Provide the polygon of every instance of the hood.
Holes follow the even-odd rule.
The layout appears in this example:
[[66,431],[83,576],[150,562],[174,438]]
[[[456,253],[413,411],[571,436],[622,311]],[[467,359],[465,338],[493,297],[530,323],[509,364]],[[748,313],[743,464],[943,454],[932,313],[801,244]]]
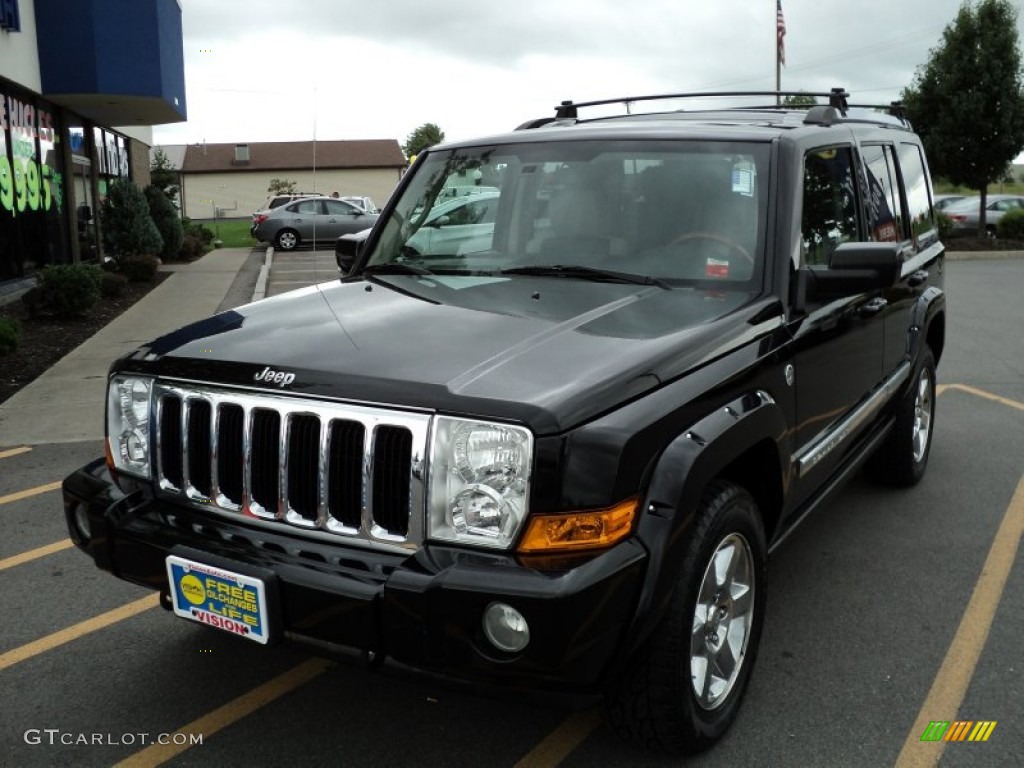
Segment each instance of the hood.
[[417,408],[525,422],[539,434],[560,432],[678,376],[750,336],[750,323],[760,306],[750,294],[523,276],[380,276],[371,282],[357,279],[303,289],[225,312],[161,337],[114,366],[166,376],[358,402]]

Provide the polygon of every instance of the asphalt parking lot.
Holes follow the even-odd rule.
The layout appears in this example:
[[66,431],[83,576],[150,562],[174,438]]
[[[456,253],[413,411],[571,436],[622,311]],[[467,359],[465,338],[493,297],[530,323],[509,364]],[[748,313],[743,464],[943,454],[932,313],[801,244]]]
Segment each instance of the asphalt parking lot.
[[[484,697],[389,672],[373,672],[279,647],[263,648],[177,619],[156,606],[155,595],[98,571],[67,539],[57,487],[66,474],[102,453],[101,441],[18,446],[0,441],[0,519],[8,533],[0,541],[0,765],[277,765],[300,760],[311,765],[374,766],[749,766],[1024,766],[1024,555],[1019,547],[1024,526],[1024,260],[948,262],[949,328],[946,352],[939,366],[940,393],[929,473],[916,489],[893,492],[857,478],[831,506],[809,519],[774,555],[769,570],[769,608],[760,655],[746,700],[733,730],[713,751],[687,761],[648,755],[615,740],[602,727],[594,710]],[[277,260],[267,282],[268,296],[311,272],[315,283],[334,278],[333,253],[300,251]],[[922,734],[932,722],[996,723],[985,742],[921,742]]]

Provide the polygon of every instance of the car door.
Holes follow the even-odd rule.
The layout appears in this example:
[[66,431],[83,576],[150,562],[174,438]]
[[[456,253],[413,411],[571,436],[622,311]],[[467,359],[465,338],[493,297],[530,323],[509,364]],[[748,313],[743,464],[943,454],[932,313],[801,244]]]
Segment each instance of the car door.
[[[881,311],[884,322],[884,346],[883,369],[886,378],[903,375],[900,369],[909,359],[908,333],[913,324],[911,315],[922,294],[932,285],[941,284],[937,260],[943,253],[934,216],[930,204],[930,182],[921,147],[914,142],[895,142],[891,144],[870,145],[862,148],[868,187],[880,190],[893,212],[894,227],[887,236],[874,238],[898,243],[903,264],[900,279],[882,294],[886,304]],[[874,211],[868,207],[869,231],[877,232],[880,228],[870,219]]]
[[332,199],[327,199],[322,201],[325,208],[322,227],[317,231],[317,240],[332,240],[343,234],[355,233],[371,227],[377,217],[367,213],[358,207],[344,201]]
[[[795,449],[796,499],[798,504],[831,475],[855,444],[865,424],[860,416],[883,377],[883,327],[880,292],[866,292],[847,296],[807,297],[801,314],[791,319],[794,348],[792,377],[796,395],[797,418],[793,433]],[[832,252],[842,243],[868,240],[864,231],[856,161],[852,145],[819,147],[804,154],[802,174],[801,245],[802,266],[810,272],[829,270]]]
[[286,224],[299,233],[300,240],[309,241],[313,240],[321,213],[320,201],[316,199],[304,199],[291,204],[286,209],[289,213]]

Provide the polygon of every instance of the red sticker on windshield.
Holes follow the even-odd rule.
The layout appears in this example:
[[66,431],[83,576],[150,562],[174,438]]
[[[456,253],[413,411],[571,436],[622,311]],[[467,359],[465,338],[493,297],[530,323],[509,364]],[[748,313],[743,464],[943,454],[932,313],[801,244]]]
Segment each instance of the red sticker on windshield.
[[719,279],[728,278],[729,274],[729,262],[725,261],[708,258],[706,264],[706,276],[710,278],[715,278]]

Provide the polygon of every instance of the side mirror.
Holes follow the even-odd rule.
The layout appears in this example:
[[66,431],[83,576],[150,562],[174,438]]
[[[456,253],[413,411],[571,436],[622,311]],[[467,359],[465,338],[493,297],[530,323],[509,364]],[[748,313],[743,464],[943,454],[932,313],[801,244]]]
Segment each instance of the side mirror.
[[857,242],[840,244],[832,254],[828,268],[810,266],[801,270],[804,286],[804,298],[808,301],[829,300],[893,286],[900,277],[902,262],[899,245],[895,243]]
[[336,242],[335,248],[336,262],[341,273],[346,276],[353,268],[361,252],[364,243],[368,235],[368,231],[359,233],[340,235]]

